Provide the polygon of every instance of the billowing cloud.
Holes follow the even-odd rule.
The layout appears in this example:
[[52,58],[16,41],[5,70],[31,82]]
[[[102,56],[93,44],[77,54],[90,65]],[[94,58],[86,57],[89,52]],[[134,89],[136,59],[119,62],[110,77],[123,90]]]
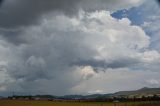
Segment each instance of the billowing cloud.
[[[119,20],[112,17],[109,11],[103,10],[88,12],[82,10],[79,11],[77,16],[71,17],[64,14],[52,14],[52,13],[45,15],[40,19],[40,24],[32,25],[15,29],[7,29],[14,32],[18,30],[15,41],[6,40],[4,36],[8,35],[12,36],[13,33],[7,34],[6,28],[2,29],[0,44],[0,66],[3,80],[6,75],[8,77],[7,82],[2,80],[0,87],[1,91],[9,91],[11,90],[19,92],[32,92],[36,93],[61,95],[75,93],[83,93],[100,91],[103,92],[111,91],[112,92],[118,90],[113,88],[126,89],[125,84],[132,83],[135,87],[145,86],[148,76],[151,80],[154,76],[159,77],[158,71],[160,56],[159,52],[149,49],[150,43],[150,38],[141,27],[132,25],[129,19],[125,18]],[[17,46],[16,44],[16,40],[21,41]],[[96,88],[98,83],[100,88]],[[113,87],[112,89],[107,86]],[[143,74],[144,71],[147,74]],[[87,87],[88,83],[90,87]],[[126,73],[126,75],[121,75]],[[89,88],[91,87],[96,89]]]

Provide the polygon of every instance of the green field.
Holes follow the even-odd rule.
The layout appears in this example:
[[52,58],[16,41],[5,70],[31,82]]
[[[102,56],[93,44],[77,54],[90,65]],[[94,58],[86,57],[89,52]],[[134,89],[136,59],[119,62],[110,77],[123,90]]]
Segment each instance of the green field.
[[160,106],[160,102],[138,102],[132,103],[134,102],[120,103],[102,103],[98,102],[100,103],[96,102],[60,102],[44,101],[29,101],[13,100],[1,100],[0,102],[0,106]]

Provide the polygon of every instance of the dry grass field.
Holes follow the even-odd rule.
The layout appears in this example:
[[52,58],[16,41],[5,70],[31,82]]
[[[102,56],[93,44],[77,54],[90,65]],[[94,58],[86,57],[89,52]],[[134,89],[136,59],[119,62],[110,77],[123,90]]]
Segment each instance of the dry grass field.
[[44,101],[28,101],[12,100],[1,100],[0,102],[0,106],[160,106],[160,102],[142,102],[130,103],[132,102],[124,103],[115,103],[117,104],[113,103],[101,103],[85,102],[60,102]]

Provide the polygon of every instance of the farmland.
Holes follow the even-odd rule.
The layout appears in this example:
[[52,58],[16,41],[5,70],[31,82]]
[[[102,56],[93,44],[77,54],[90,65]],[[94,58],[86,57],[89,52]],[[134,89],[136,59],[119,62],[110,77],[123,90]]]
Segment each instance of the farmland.
[[61,102],[45,101],[32,101],[16,100],[0,100],[0,106],[160,106],[160,101],[158,102],[134,102],[118,103],[113,103],[97,102]]

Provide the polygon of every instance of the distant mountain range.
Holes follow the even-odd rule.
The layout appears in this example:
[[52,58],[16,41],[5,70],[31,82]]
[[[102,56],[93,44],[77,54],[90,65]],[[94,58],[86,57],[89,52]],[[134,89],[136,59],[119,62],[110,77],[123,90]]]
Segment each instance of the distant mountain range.
[[143,88],[138,90],[132,91],[122,91],[112,94],[115,95],[137,95],[150,94],[154,95],[155,94],[160,94],[160,88],[149,88],[145,87]]
[[[56,99],[63,99],[67,100],[74,99],[94,99],[100,97],[110,98],[111,97],[122,97],[120,96],[126,97],[136,95],[142,96],[142,95],[146,96],[147,95],[153,95],[157,94],[155,95],[159,94],[160,96],[160,88],[149,88],[145,87],[143,88],[138,90],[130,91],[120,91],[115,93],[109,94],[99,94],[85,95],[86,96],[82,95],[69,95],[61,96],[45,95],[36,95],[31,97],[39,98],[43,98]],[[26,97],[28,96],[24,96],[22,97]],[[21,97],[23,96],[18,96]],[[2,98],[1,96],[0,98]]]
[[111,94],[95,94],[83,96],[81,95],[68,95],[59,97],[57,98],[70,99],[76,99],[74,98],[81,99],[90,99],[100,97],[108,97],[123,96],[138,95],[149,95],[150,94],[151,95],[160,94],[160,88],[149,88],[145,87],[143,88],[138,90],[130,91],[121,91]]

